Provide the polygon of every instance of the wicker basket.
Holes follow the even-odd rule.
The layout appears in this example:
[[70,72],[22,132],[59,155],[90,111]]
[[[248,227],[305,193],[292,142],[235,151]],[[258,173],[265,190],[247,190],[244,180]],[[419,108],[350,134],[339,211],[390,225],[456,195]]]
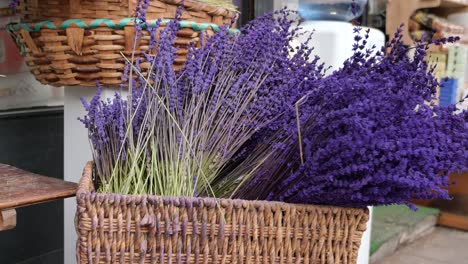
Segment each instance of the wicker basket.
[[76,218],[76,225],[78,234],[77,249],[78,263],[266,263],[355,263],[362,235],[365,230],[368,219],[368,209],[360,209],[307,205],[297,205],[274,202],[200,198],[117,195],[95,193],[92,178],[92,165],[90,161],[85,167],[77,195],[78,204]]
[[[26,58],[26,62],[35,76],[41,83],[56,86],[71,86],[75,85],[88,86],[95,86],[96,79],[105,86],[112,86],[120,84],[125,61],[121,54],[130,55],[133,47],[134,31],[134,21],[133,16],[137,0],[22,0],[17,8],[22,20],[22,24],[10,25],[9,28]],[[211,7],[202,3],[186,0],[184,4],[185,8],[182,14],[181,28],[175,44],[178,48],[178,57],[174,64],[176,70],[182,67],[186,59],[187,45],[192,42],[199,44],[200,32],[206,30],[210,34],[217,30],[219,26],[230,22],[236,17],[237,13],[218,7]],[[151,0],[147,12],[147,20],[153,22],[157,19],[163,19],[162,25],[175,17],[176,11],[181,4],[182,0]],[[141,40],[136,43],[136,51],[148,51],[149,35],[145,32]]]

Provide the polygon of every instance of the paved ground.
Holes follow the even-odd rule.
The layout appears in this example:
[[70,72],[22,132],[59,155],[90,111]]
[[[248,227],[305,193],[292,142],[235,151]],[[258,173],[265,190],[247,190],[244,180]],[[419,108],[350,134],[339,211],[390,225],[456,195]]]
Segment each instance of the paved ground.
[[403,246],[399,249],[391,256],[377,262],[377,264],[458,264],[464,264],[468,263],[468,232],[452,229],[440,227],[437,227],[434,232],[409,244]]
[[388,256],[394,253],[401,243],[406,243],[418,239],[429,232],[432,232],[437,220],[440,210],[422,206],[418,206],[418,211],[413,211],[404,205],[393,205],[391,206],[378,206],[374,207],[371,232],[371,246],[370,251],[372,256],[372,260],[382,259],[383,256]]

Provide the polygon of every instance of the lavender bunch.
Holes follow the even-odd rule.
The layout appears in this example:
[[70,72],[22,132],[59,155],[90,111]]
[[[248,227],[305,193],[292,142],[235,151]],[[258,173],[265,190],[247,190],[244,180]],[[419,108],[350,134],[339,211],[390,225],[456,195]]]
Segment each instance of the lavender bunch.
[[[401,29],[388,45],[389,54],[365,48],[369,33],[356,29],[354,54],[341,68],[325,78],[318,58],[312,58],[308,41],[297,48],[289,44],[300,33],[288,10],[260,17],[242,28],[240,35],[230,34],[228,25],[209,38],[201,37],[203,44],[200,49],[190,48],[185,67],[179,72],[175,72],[172,65],[176,58],[174,44],[179,26],[178,18],[164,26],[159,20],[156,28],[149,28],[148,52],[127,59],[127,70],[124,79],[130,95],[125,99],[118,94],[111,100],[101,101],[98,93],[89,104],[84,103],[88,113],[82,120],[88,128],[102,192],[168,195],[208,196],[274,200],[296,203],[313,203],[360,207],[368,205],[403,203],[410,205],[410,199],[449,198],[446,189],[449,173],[468,169],[468,114],[451,107],[437,107],[431,103],[440,84],[433,75],[433,69],[424,61],[428,45],[457,40],[452,38],[426,43],[421,42],[412,49],[414,55],[410,57],[401,39]],[[138,12],[137,30],[149,27],[145,18],[147,0],[141,0]]]
[[[234,196],[239,198],[277,200],[295,203],[310,203],[360,207],[370,205],[395,204],[411,204],[411,199],[449,198],[447,191],[449,173],[468,169],[468,112],[457,113],[455,107],[437,107],[429,103],[435,98],[438,82],[433,75],[433,70],[424,60],[429,43],[418,43],[412,57],[408,56],[408,48],[404,46],[400,29],[387,47],[391,50],[387,55],[364,48],[368,37],[369,31],[355,37],[354,55],[344,63],[343,67],[326,78],[318,79],[309,84],[316,87],[296,103],[298,116],[297,122],[291,122],[286,130],[288,136],[274,137],[270,140],[280,142],[282,146]],[[457,39],[439,39],[436,44]],[[259,151],[266,151],[262,146]]]
[[[176,196],[210,195],[219,196],[234,190],[240,179],[226,176],[231,174],[227,168],[245,152],[246,146],[254,137],[261,138],[259,130],[271,133],[284,123],[284,117],[291,116],[291,104],[299,98],[304,81],[321,77],[316,66],[317,59],[309,63],[310,50],[307,46],[295,47],[290,46],[290,40],[297,34],[297,30],[291,30],[293,21],[287,19],[289,12],[281,11],[276,16],[269,14],[253,22],[242,29],[240,35],[230,34],[229,25],[221,28],[214,36],[203,40],[203,45],[200,49],[190,48],[186,65],[180,72],[175,72],[172,65],[176,58],[173,44],[179,28],[179,19],[172,21],[162,29],[152,28],[149,32],[149,51],[141,58],[134,59],[126,57],[128,71],[124,76],[130,95],[125,99],[117,94],[113,100],[101,101],[98,93],[89,105],[84,102],[88,114],[82,119],[89,131],[102,192],[152,194]],[[145,17],[145,1],[140,1],[141,8],[137,9],[139,20],[138,29],[148,27]],[[242,171],[246,180],[258,165],[251,164],[243,167],[234,166],[236,172]],[[288,78],[282,78],[283,72],[288,72]],[[289,55],[294,48],[296,55]]]

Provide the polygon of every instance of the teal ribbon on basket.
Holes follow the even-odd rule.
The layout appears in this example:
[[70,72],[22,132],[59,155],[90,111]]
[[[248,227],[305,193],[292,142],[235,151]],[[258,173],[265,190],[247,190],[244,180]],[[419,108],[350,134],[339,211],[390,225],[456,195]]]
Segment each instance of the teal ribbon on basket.
[[[135,18],[123,18],[118,21],[115,21],[111,19],[103,18],[88,21],[84,21],[80,19],[69,19],[62,22],[58,25],[51,21],[42,21],[34,24],[22,23],[9,24],[7,27],[7,31],[12,35],[20,49],[22,55],[26,54],[24,45],[14,32],[23,29],[29,32],[39,32],[42,28],[58,30],[63,30],[68,28],[73,25],[80,28],[87,29],[92,29],[104,25],[113,29],[121,29],[135,22],[143,22],[139,19]],[[193,21],[183,20],[180,23],[180,28],[191,28],[196,31],[203,31],[210,28],[215,32],[219,30],[219,26],[212,23],[198,23]],[[162,24],[166,24],[172,20],[168,19],[160,19],[149,22],[148,25],[141,23],[143,28],[150,27],[155,27],[158,20]],[[241,32],[237,29],[229,29],[230,34],[237,34]]]
[[22,43],[20,38],[15,34],[13,29],[11,26],[15,24],[8,24],[6,28],[6,32],[10,35],[15,42],[17,46],[20,50],[20,54],[25,57],[26,51],[24,44]]
[[[51,21],[44,21],[33,24],[21,23],[7,25],[10,31],[16,31],[22,28],[30,32],[39,32],[42,28],[53,29],[65,29],[73,25],[85,29],[90,29],[98,27],[104,25],[110,28],[116,29],[120,29],[136,21],[140,21],[139,19],[131,18],[124,18],[119,20],[118,22],[111,19],[103,18],[99,19],[95,19],[90,21],[84,21],[80,19],[71,19],[64,21],[59,25]],[[211,23],[198,23],[193,21],[181,20],[180,23],[180,28],[191,28],[197,31],[202,31],[206,30],[210,28],[214,31],[219,31],[219,26],[215,24]],[[154,20],[147,25],[150,27],[154,27],[158,20]],[[239,29],[230,29],[230,33],[234,34],[239,33]],[[170,22],[170,19],[160,19],[162,24]],[[144,28],[147,26],[145,24]]]

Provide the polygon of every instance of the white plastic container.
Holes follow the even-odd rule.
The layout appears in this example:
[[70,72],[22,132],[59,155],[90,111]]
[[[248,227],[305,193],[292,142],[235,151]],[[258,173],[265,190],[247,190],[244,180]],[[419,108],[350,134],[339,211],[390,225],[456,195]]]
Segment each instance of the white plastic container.
[[367,0],[302,0],[298,0],[298,10],[301,17],[306,20],[321,20],[344,21],[350,21],[353,19],[362,15],[364,8],[367,3]]

